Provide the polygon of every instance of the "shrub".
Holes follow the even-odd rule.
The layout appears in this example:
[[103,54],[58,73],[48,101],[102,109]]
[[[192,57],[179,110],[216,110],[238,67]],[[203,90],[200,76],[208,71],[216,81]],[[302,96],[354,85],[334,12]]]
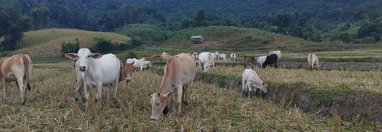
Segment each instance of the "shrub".
[[63,56],[65,55],[63,54],[70,53],[77,53],[80,47],[79,46],[79,42],[77,37],[74,43],[73,43],[70,41],[66,43],[62,43],[61,46],[61,51]]
[[115,48],[112,42],[111,41],[111,40],[103,38],[95,38],[96,44],[92,47],[91,48],[92,51],[102,53],[111,53]]

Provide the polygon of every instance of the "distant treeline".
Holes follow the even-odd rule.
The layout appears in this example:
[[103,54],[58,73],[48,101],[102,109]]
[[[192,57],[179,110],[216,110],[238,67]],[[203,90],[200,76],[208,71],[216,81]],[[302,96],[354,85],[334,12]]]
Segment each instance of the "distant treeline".
[[[0,13],[1,29],[9,23],[8,26],[14,23],[24,25],[20,27],[12,27],[21,31],[55,27],[76,28],[97,31],[115,31],[131,24],[142,23],[159,26],[164,29],[170,31],[193,27],[197,27],[214,25],[235,26],[263,29],[269,31],[276,32],[318,42],[338,40],[348,43],[373,43],[379,41],[382,33],[382,24],[381,20],[382,8],[382,1],[378,0],[290,0],[208,0],[11,0],[0,0]],[[0,36],[7,36],[8,31],[0,31]],[[11,18],[13,20],[6,20],[11,16],[17,16],[18,20]],[[14,34],[11,36],[18,36]]]

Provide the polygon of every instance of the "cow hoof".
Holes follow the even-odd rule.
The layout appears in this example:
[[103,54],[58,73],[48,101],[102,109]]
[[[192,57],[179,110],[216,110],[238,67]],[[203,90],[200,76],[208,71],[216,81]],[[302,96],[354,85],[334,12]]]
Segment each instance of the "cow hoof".
[[98,99],[95,99],[95,102],[98,102]]
[[183,102],[184,105],[187,106],[190,104],[187,102]]
[[75,99],[75,101],[78,101],[79,100],[77,96]]
[[23,102],[22,105],[25,105],[26,103],[27,102]]

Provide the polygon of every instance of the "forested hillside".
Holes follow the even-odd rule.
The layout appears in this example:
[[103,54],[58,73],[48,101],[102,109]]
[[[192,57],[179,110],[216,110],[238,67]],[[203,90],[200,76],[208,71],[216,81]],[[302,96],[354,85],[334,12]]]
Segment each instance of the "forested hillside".
[[[341,41],[347,43],[374,43],[379,42],[382,32],[382,22],[381,18],[382,10],[382,1],[378,0],[290,0],[286,1],[278,0],[189,0],[64,0],[0,0],[0,37],[4,37],[6,42],[14,43],[20,40],[20,32],[32,30],[56,27],[75,28],[96,31],[115,31],[123,29],[132,24],[145,24],[154,26],[143,26],[145,31],[148,27],[158,27],[162,30],[172,32],[187,28],[195,27],[216,26],[234,26],[250,28],[256,28],[301,38],[318,42],[325,41]],[[6,47],[2,46],[2,50],[13,50],[16,46]]]

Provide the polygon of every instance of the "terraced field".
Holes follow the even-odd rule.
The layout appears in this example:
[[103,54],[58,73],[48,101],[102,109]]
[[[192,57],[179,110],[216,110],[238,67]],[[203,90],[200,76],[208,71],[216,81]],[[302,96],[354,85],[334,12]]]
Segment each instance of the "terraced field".
[[[123,82],[119,83],[118,99],[110,102],[105,102],[107,93],[107,88],[103,88],[103,101],[97,103],[93,102],[95,89],[92,89],[91,99],[88,111],[83,111],[82,101],[75,102],[73,90],[74,83],[73,74],[68,61],[68,64],[59,63],[55,66],[54,64],[44,64],[36,65],[32,75],[32,89],[27,95],[27,103],[24,107],[20,104],[18,91],[13,84],[9,91],[8,103],[1,102],[0,107],[0,131],[117,131],[229,131],[340,131],[364,131],[381,130],[381,124],[370,121],[362,121],[356,118],[350,121],[343,121],[338,113],[334,113],[329,117],[323,117],[317,114],[304,112],[298,107],[283,105],[261,98],[244,98],[234,90],[221,88],[216,84],[208,84],[198,81],[191,84],[189,90],[190,100],[190,104],[184,107],[182,116],[169,115],[161,117],[160,121],[150,121],[149,118],[151,110],[148,95],[157,90],[160,84],[161,76],[151,71],[141,71],[133,73],[133,81],[127,85]],[[227,71],[224,74],[233,76],[240,75],[241,71],[239,67],[232,67],[227,70],[223,67],[218,67],[212,73]],[[259,73],[268,83],[272,75],[264,74],[274,69],[259,70]],[[369,76],[378,77],[379,75],[365,73],[359,76],[352,74],[340,73],[339,77],[354,75],[354,78]],[[317,71],[302,71],[296,70],[297,73],[290,75],[283,75],[279,78],[286,77],[292,78],[294,75],[303,74]],[[328,79],[322,80],[323,83],[334,82],[340,83],[343,81],[333,80],[337,76],[329,76]],[[373,81],[371,87],[376,91],[380,91],[374,87],[380,84]],[[306,82],[314,83],[314,76],[307,74],[312,78]],[[361,86],[360,81],[354,81],[354,85]],[[289,72],[284,69],[277,69],[278,72]],[[323,76],[328,73],[324,72],[318,76]],[[349,79],[344,82],[353,82]]]

